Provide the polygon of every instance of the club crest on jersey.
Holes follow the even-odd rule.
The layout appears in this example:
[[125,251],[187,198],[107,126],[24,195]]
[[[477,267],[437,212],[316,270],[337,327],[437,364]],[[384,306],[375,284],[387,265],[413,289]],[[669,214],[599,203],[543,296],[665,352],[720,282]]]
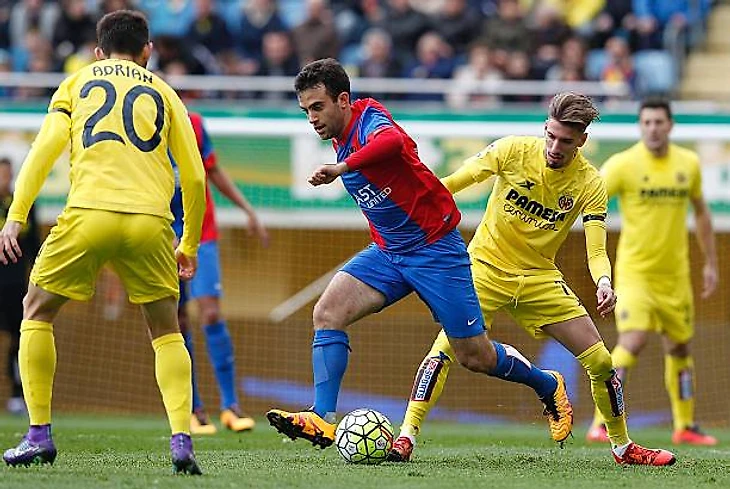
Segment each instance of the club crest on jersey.
[[686,182],[687,180],[687,176],[683,173],[681,172],[676,174],[676,179],[679,184],[682,184]]
[[558,202],[558,206],[561,210],[565,211],[568,211],[572,209],[574,205],[574,200],[572,196],[568,195],[563,195],[559,197]]

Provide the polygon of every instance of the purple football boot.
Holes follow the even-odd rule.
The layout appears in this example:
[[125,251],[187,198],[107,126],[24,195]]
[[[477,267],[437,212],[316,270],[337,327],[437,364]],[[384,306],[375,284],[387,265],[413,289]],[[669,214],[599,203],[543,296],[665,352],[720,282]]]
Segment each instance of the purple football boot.
[[22,465],[27,467],[33,464],[53,464],[57,455],[57,451],[53,442],[51,435],[51,427],[49,423],[48,425],[30,426],[28,433],[24,436],[19,445],[4,452],[3,459],[8,466],[17,466]]
[[173,467],[173,472],[176,474],[203,475],[196,461],[192,446],[192,441],[189,435],[183,433],[179,433],[172,436],[170,440],[170,445]]

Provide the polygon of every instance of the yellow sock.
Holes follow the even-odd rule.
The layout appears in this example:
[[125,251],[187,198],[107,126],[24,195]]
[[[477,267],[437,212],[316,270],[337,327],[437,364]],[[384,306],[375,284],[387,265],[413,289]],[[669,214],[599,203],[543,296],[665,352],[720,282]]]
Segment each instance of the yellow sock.
[[[611,356],[614,368],[618,373],[623,385],[626,384],[628,370],[635,366],[637,362],[637,357],[632,353],[621,345],[617,345],[611,354]],[[597,407],[596,408],[594,414],[594,418],[591,426],[594,427],[604,423],[603,417]]]
[[685,357],[680,357],[669,355],[665,355],[665,385],[669,395],[670,399],[673,417],[674,431],[681,430],[694,425],[694,410],[695,406],[694,385],[694,366],[693,357],[689,356]]
[[438,400],[443,390],[449,370],[455,356],[443,329],[437,337],[427,355],[422,362],[416,376],[401,430],[401,435],[407,435],[415,438],[419,433],[421,425]]
[[173,434],[180,433],[189,434],[190,417],[192,410],[192,396],[191,361],[181,333],[172,333],[153,339],[152,344],[155,354],[155,372],[157,381],[168,417],[171,429]]
[[595,344],[577,356],[577,359],[586,370],[590,379],[592,396],[595,404],[606,425],[609,438],[613,446],[621,446],[626,444],[630,441],[628,435],[624,407],[624,403],[621,382],[615,372],[610,354],[602,341]]
[[21,324],[20,333],[21,331],[18,359],[18,363],[23,390],[31,425],[42,425],[51,423],[51,407],[52,391],[56,365],[56,351],[52,324],[48,322],[24,319]]

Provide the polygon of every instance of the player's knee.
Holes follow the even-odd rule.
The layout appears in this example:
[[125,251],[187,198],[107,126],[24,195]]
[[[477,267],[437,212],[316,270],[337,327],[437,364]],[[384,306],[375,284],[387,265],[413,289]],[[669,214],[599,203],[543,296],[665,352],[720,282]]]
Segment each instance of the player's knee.
[[335,329],[344,329],[338,317],[336,310],[325,303],[318,301],[313,310],[313,324],[315,330],[320,329],[328,330]]
[[201,324],[206,325],[210,325],[219,322],[222,318],[219,307],[208,307],[201,310]]

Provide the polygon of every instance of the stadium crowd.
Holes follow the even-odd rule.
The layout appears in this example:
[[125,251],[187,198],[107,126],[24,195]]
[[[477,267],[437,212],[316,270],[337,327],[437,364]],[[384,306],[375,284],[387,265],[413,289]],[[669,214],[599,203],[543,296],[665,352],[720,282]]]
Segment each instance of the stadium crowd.
[[[322,57],[338,57],[354,76],[458,80],[449,94],[413,94],[407,98],[444,100],[455,108],[501,102],[533,102],[540,99],[530,95],[487,95],[471,92],[474,85],[484,80],[626,81],[635,98],[651,92],[671,92],[676,85],[681,57],[676,55],[677,44],[682,54],[699,42],[713,0],[271,0],[0,0],[0,72],[71,72],[92,61],[95,42],[94,24],[104,13],[121,8],[141,9],[149,17],[156,50],[150,68],[169,74],[218,74],[248,76],[295,75],[303,64]],[[0,96],[21,99],[49,96],[45,88],[0,88]],[[385,100],[403,96],[371,93]]]

